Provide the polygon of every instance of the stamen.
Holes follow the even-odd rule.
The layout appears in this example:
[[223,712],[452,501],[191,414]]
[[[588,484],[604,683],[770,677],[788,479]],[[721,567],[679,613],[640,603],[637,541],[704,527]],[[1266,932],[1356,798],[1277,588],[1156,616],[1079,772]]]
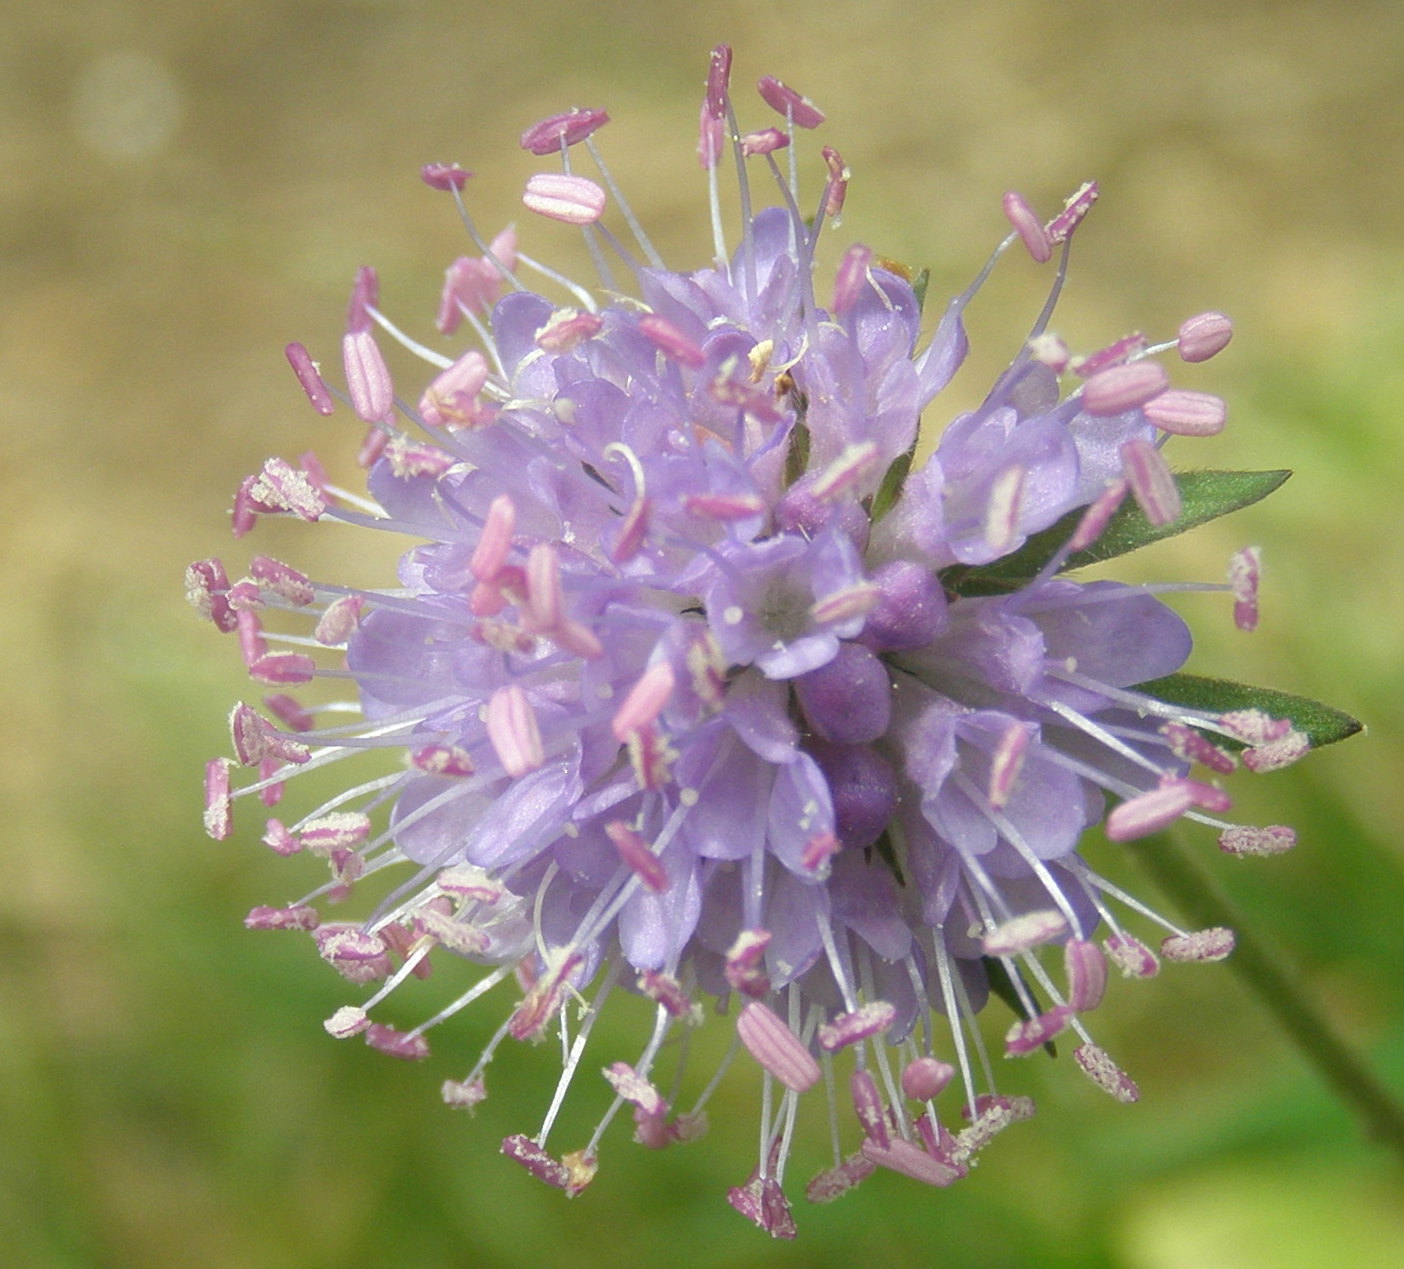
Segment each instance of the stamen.
[[1231,557],[1228,568],[1228,581],[1234,601],[1234,622],[1239,629],[1250,632],[1256,629],[1258,622],[1258,595],[1261,567],[1261,553],[1258,547],[1245,547]]
[[572,1179],[569,1169],[535,1142],[523,1134],[514,1134],[504,1139],[501,1148],[504,1155],[518,1163],[537,1179],[554,1188],[565,1190]]
[[623,821],[616,820],[606,824],[605,831],[618,852],[621,859],[640,880],[647,889],[654,893],[664,893],[670,888],[671,880],[662,863],[640,834]]
[[1124,444],[1120,451],[1126,477],[1139,505],[1152,525],[1161,526],[1171,524],[1179,517],[1182,506],[1180,493],[1172,475],[1160,451],[1148,441],[1138,438]]
[[250,564],[250,574],[265,588],[295,607],[302,607],[312,603],[314,598],[314,590],[307,576],[299,571],[268,556],[255,555]]
[[308,351],[301,343],[293,342],[286,345],[285,354],[304,392],[316,411],[321,415],[328,416],[334,412],[334,403],[329,391]]
[[1222,313],[1211,311],[1187,319],[1179,328],[1177,344],[1180,357],[1186,362],[1195,363],[1207,360],[1222,350],[1231,340],[1233,331],[1231,320]]
[[1014,721],[1003,732],[991,757],[988,797],[991,806],[996,809],[1003,808],[1007,804],[1022,769],[1025,753],[1035,733],[1034,727],[1026,722]]
[[1124,1073],[1104,1050],[1094,1044],[1086,1043],[1074,1050],[1074,1059],[1091,1080],[1116,1100],[1125,1104],[1135,1103],[1140,1097],[1140,1090],[1133,1080]]
[[1006,1056],[1026,1056],[1039,1050],[1067,1026],[1072,1014],[1071,1008],[1066,1005],[1059,1005],[1035,1017],[1015,1022],[1004,1038]]
[[474,578],[481,582],[490,582],[497,578],[507,560],[515,525],[515,506],[509,494],[499,494],[490,504],[478,542],[470,559],[469,568]]
[[604,109],[576,108],[548,117],[525,130],[520,139],[521,148],[535,155],[542,157],[558,152],[583,140],[609,121],[609,115]]
[[734,989],[753,998],[759,998],[769,994],[771,981],[763,968],[764,953],[771,940],[771,933],[761,929],[742,930],[726,955],[725,974],[728,984]]
[[1155,426],[1169,434],[1198,437],[1217,435],[1224,429],[1226,418],[1226,404],[1221,397],[1208,393],[1170,388],[1142,406],[1145,415]]
[[851,177],[851,172],[836,149],[826,146],[821,152],[829,172],[829,180],[826,186],[823,208],[825,216],[836,226],[839,222],[846,196],[847,187]]
[[518,778],[540,767],[545,761],[541,737],[534,710],[523,689],[515,683],[496,690],[489,701],[485,723],[488,739],[508,776]]
[[423,1060],[429,1056],[429,1045],[422,1035],[402,1032],[383,1024],[374,1024],[365,1031],[366,1042],[369,1046],[389,1055],[407,1060]]
[[775,127],[771,127],[756,132],[748,133],[739,140],[743,156],[747,157],[768,155],[778,150],[789,146],[790,138],[786,133]]
[[676,678],[670,662],[660,661],[647,669],[635,684],[612,719],[612,729],[616,739],[622,743],[627,741],[631,735],[652,725],[657,719],[671,698],[676,686]]
[[710,55],[706,84],[704,107],[710,116],[719,120],[724,118],[727,112],[729,87],[733,56],[733,51],[730,45],[723,43],[715,46]]
[[327,509],[328,504],[306,473],[277,458],[269,458],[260,471],[247,485],[247,495],[255,509],[265,511],[289,511],[303,520],[316,521]]
[[319,954],[348,981],[363,985],[386,978],[393,971],[387,945],[380,935],[368,933],[358,926],[341,923],[321,926],[315,930],[314,936]]
[[948,1186],[965,1174],[963,1170],[928,1153],[905,1138],[892,1138],[885,1149],[869,1138],[862,1143],[862,1154],[869,1162],[941,1189]]
[[1032,360],[1049,368],[1056,374],[1060,375],[1069,367],[1070,355],[1066,344],[1060,336],[1047,332],[1032,336],[1026,343],[1026,348]]
[[1111,840],[1121,842],[1132,840],[1158,832],[1167,827],[1192,807],[1197,806],[1217,812],[1227,810],[1231,804],[1227,794],[1213,786],[1182,778],[1169,778],[1156,788],[1131,798],[1114,808],[1107,818],[1106,835]]
[[523,623],[528,632],[543,633],[552,631],[560,625],[562,618],[563,593],[560,579],[558,554],[553,544],[540,542],[533,545],[528,554],[526,568],[526,594],[521,604]]
[[1235,948],[1235,936],[1230,929],[1215,927],[1180,935],[1169,936],[1161,942],[1161,953],[1167,959],[1179,963],[1195,962],[1206,963],[1225,959]]
[[1074,360],[1072,366],[1075,374],[1086,380],[1106,369],[1125,364],[1145,349],[1145,338],[1139,333],[1132,333],[1093,353]]
[[304,930],[317,930],[320,923],[320,917],[316,909],[306,905],[294,905],[284,908],[257,906],[250,910],[244,921],[245,927],[251,930],[291,929]]
[[232,803],[230,789],[230,772],[232,764],[225,758],[216,758],[207,762],[205,770],[205,808],[203,821],[206,832],[213,840],[226,840],[232,831]]
[[837,271],[832,312],[838,316],[843,316],[851,309],[870,282],[869,273],[873,258],[872,250],[856,243],[844,253]]
[[1292,848],[1296,843],[1296,834],[1291,828],[1283,826],[1256,827],[1246,826],[1235,826],[1222,833],[1219,839],[1219,847],[1226,853],[1239,856],[1252,855],[1273,855],[1282,853]]
[[743,1007],[736,1021],[736,1030],[746,1048],[762,1067],[793,1092],[802,1093],[813,1087],[819,1080],[821,1072],[818,1064],[798,1036],[767,1005],[753,999]]
[[274,694],[264,697],[264,705],[290,731],[301,732],[310,731],[315,724],[310,712],[302,707],[296,699],[286,694]]
[[1090,414],[1097,416],[1114,416],[1142,406],[1167,389],[1169,382],[1168,374],[1158,362],[1145,360],[1121,365],[1115,365],[1097,372],[1087,379],[1082,390],[1082,407]]
[[365,596],[349,594],[342,596],[328,605],[314,630],[314,637],[318,643],[328,646],[343,645],[359,626],[360,615],[365,605]]
[[223,633],[228,633],[235,629],[238,622],[227,597],[230,585],[226,570],[220,560],[214,558],[194,562],[187,567],[185,578],[187,600],[202,618],[211,622]]
[[1168,721],[1161,726],[1160,731],[1166,738],[1175,755],[1188,762],[1197,762],[1220,774],[1231,774],[1238,764],[1232,754],[1209,741],[1199,730],[1178,722]]
[[656,970],[645,970],[638,979],[637,986],[642,993],[657,1002],[672,1018],[685,1018],[695,1021],[700,1020],[700,1006],[693,1002],[676,978]]
[[470,350],[437,376],[425,391],[419,403],[419,414],[429,427],[442,427],[450,424],[475,425],[490,419],[491,413],[477,400],[489,377],[489,368],[485,357],[476,350]]
[[546,325],[536,332],[535,341],[543,351],[554,353],[567,352],[596,335],[603,329],[604,321],[598,314],[568,309],[560,309],[553,312]]
[[867,1139],[883,1149],[889,1148],[891,1140],[888,1129],[886,1108],[871,1074],[865,1069],[856,1069],[850,1077],[850,1091],[856,1115]]
[[1021,195],[1011,190],[1004,195],[1003,206],[1004,214],[1016,231],[1032,258],[1039,263],[1046,263],[1052,256],[1053,240],[1044,225]]
[[848,1157],[833,1167],[819,1173],[808,1183],[805,1193],[808,1201],[815,1204],[832,1202],[858,1185],[875,1171],[876,1165],[860,1153]]
[[1156,976],[1160,970],[1159,960],[1145,944],[1131,935],[1122,932],[1108,936],[1103,945],[1110,961],[1120,969],[1124,977],[1147,978]]
[[522,199],[527,208],[541,215],[570,225],[583,226],[594,224],[602,215],[606,200],[605,192],[600,186],[586,178],[563,173],[540,173],[529,178]]
[[1292,730],[1279,739],[1245,750],[1242,756],[1244,767],[1256,773],[1262,773],[1283,768],[1299,760],[1310,751],[1311,745],[1308,736],[1303,732]]
[[473,174],[463,169],[456,163],[447,164],[431,163],[421,167],[421,180],[430,187],[445,192],[452,190],[461,191],[465,186],[467,181]]
[[[475,769],[470,754],[459,746],[438,744],[423,747],[412,752],[410,756],[411,765],[417,770],[429,774],[453,777],[464,777],[472,775]],[[442,875],[439,882],[443,885]]]
[[1080,1013],[1096,1009],[1103,999],[1107,980],[1107,963],[1101,949],[1091,941],[1071,938],[1064,946],[1064,965],[1068,988],[1068,1003],[1071,1009]]
[[955,1067],[932,1057],[927,1056],[914,1059],[904,1067],[901,1076],[901,1084],[904,1094],[913,1100],[924,1102],[933,1100],[949,1085],[955,1074]]
[[1066,934],[1070,928],[1068,920],[1060,911],[1042,910],[1021,914],[991,928],[981,937],[982,952],[988,956],[999,957],[1014,956],[1031,950]]
[[393,389],[389,372],[370,329],[350,330],[343,338],[343,361],[349,396],[355,413],[366,423],[378,423],[387,421],[393,416]]
[[466,1109],[471,1111],[488,1096],[483,1078],[479,1076],[472,1079],[463,1081],[445,1080],[441,1088],[441,1097],[446,1106],[455,1109]]
[[638,319],[636,329],[669,358],[691,368],[699,368],[707,361],[705,352],[672,323],[658,314],[645,314]]
[[348,307],[347,324],[347,332],[356,333],[368,331],[372,321],[370,312],[378,307],[378,275],[376,269],[369,267],[363,267],[358,269]]
[[813,129],[824,123],[826,115],[808,99],[772,76],[764,76],[757,82],[757,90],[764,101],[775,111],[786,118],[789,124],[807,129]]
[[324,1029],[334,1038],[345,1039],[364,1032],[371,1026],[370,1020],[365,1010],[356,1006],[344,1006],[337,1009],[332,1016],[324,1021]]
[[817,1035],[820,1048],[826,1052],[831,1053],[885,1032],[892,1024],[896,1017],[896,1007],[885,1001],[872,1001],[855,1011],[839,1015],[819,1027]]
[[1068,239],[1076,228],[1086,216],[1099,196],[1098,184],[1094,181],[1085,183],[1066,201],[1063,211],[1049,221],[1046,230],[1052,242],[1059,243]]
[[289,652],[272,652],[256,658],[248,666],[249,676],[256,681],[270,685],[295,685],[310,682],[316,673],[316,664],[310,656]]

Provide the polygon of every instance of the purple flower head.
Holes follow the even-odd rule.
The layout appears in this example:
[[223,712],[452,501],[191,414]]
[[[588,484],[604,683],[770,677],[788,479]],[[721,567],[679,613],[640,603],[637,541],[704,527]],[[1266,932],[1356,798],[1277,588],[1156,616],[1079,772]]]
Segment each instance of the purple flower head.
[[[342,399],[365,423],[366,496],[331,488],[317,460],[271,461],[235,495],[236,533],[273,513],[404,538],[399,575],[380,587],[350,586],[261,557],[234,583],[217,560],[191,566],[191,600],[221,630],[236,634],[251,677],[272,689],[262,713],[241,703],[230,718],[236,759],[253,774],[240,785],[223,757],[208,765],[206,828],[227,837],[235,800],[277,806],[294,776],[360,756],[356,774],[327,802],[269,822],[263,838],[277,853],[320,855],[327,874],[296,904],[250,913],[251,927],[311,930],[319,955],[369,997],[336,1012],[327,1029],[400,1057],[423,1057],[431,1028],[463,1007],[498,1008],[502,1029],[444,1099],[470,1108],[487,1095],[490,1059],[558,1028],[566,1044],[562,1085],[604,1106],[596,1133],[563,1155],[548,1147],[559,1096],[531,1134],[509,1137],[503,1151],[545,1182],[575,1193],[594,1177],[609,1122],[626,1110],[641,1144],[658,1149],[698,1134],[713,1078],[679,1078],[674,1032],[699,1025],[735,1030],[732,1059],[763,1084],[764,1146],[730,1203],[775,1236],[794,1232],[784,1187],[796,1101],[824,1083],[851,1140],[808,1189],[824,1201],[883,1168],[942,1187],[963,1176],[988,1139],[1033,1109],[996,1088],[975,1028],[993,965],[1020,1008],[1005,1050],[1021,1055],[1071,1031],[1080,1068],[1122,1101],[1137,1092],[1086,1030],[1111,962],[1142,977],[1157,963],[1116,911],[1162,927],[1170,960],[1217,959],[1231,936],[1179,929],[1106,884],[1077,850],[1085,829],[1103,820],[1118,841],[1185,819],[1216,825],[1234,854],[1283,850],[1291,831],[1229,826],[1217,774],[1282,765],[1307,747],[1302,733],[1266,713],[1167,703],[1141,686],[1177,673],[1191,650],[1188,630],[1150,587],[1070,580],[1062,573],[1128,525],[1175,522],[1181,494],[1159,448],[1171,433],[1203,434],[1224,416],[1216,397],[1172,389],[1158,356],[1178,346],[1127,338],[1078,360],[1048,328],[1076,226],[1096,195],[1086,186],[1046,225],[1014,194],[1004,203],[1014,228],[976,281],[922,333],[922,303],[910,277],[853,246],[832,273],[815,262],[825,225],[841,207],[849,173],[832,149],[803,201],[795,131],[824,122],[809,99],[767,76],[759,94],[786,121],[788,175],[774,161],[782,140],[737,132],[728,49],[716,54],[702,111],[703,166],[713,208],[715,263],[691,273],[666,268],[608,175],[595,135],[605,112],[569,110],[525,131],[522,146],[565,167],[528,181],[527,208],[583,232],[602,274],[597,291],[533,262],[508,230],[489,241],[472,226],[459,179],[425,179],[457,202],[478,253],[453,262],[425,324],[467,341],[442,353],[411,340],[379,311],[372,272],[358,279],[345,346],[345,390],[329,385],[300,344],[288,356],[318,411]],[[981,407],[948,423],[927,460],[913,464],[919,422],[966,355],[962,316],[996,259],[1018,242],[1053,270],[1050,297]],[[474,961],[483,977],[434,1016],[396,1029],[394,987],[444,957]],[[596,1051],[590,1030],[612,992],[641,993],[656,1004],[654,1028],[628,1053]],[[748,207],[766,190],[774,203],[743,220],[730,247],[719,211],[720,157],[730,149]],[[1182,359],[1199,362],[1228,342],[1227,320],[1210,313],[1181,329]],[[430,363],[423,383],[397,392],[377,341],[387,334]],[[1256,621],[1257,552],[1238,556],[1228,586],[1242,626]],[[295,695],[316,677],[341,684],[345,700]],[[328,923],[325,906],[365,897],[355,916]],[[820,1068],[835,1061],[854,1068],[848,1094]]]

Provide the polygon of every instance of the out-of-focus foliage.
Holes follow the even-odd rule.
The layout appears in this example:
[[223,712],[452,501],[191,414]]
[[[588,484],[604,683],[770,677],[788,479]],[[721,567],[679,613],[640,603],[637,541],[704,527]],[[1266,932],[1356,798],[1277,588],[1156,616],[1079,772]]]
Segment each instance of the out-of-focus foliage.
[[[1261,631],[1239,634],[1221,597],[1185,597],[1199,672],[1270,684],[1342,705],[1371,732],[1242,792],[1244,820],[1294,823],[1302,845],[1281,860],[1204,859],[1253,927],[1279,946],[1328,1015],[1397,1087],[1404,1081],[1400,922],[1404,668],[1401,467],[1404,151],[1403,37],[1394,3],[980,4],[662,2],[624,6],[374,0],[86,1],[7,12],[0,61],[1,642],[7,659],[0,797],[5,812],[0,907],[0,1240],[9,1261],[39,1269],[117,1265],[227,1267],[620,1265],[678,1256],[707,1265],[1219,1266],[1228,1269],[1377,1263],[1404,1239],[1396,1164],[1362,1137],[1224,967],[1173,967],[1152,984],[1115,984],[1096,1033],[1142,1084],[1139,1107],[1114,1106],[1065,1063],[1033,1058],[1009,1075],[1038,1096],[1040,1116],[996,1142],[973,1175],[946,1193],[882,1176],[832,1207],[801,1210],[799,1244],[775,1247],[723,1204],[736,1162],[727,1113],[757,1093],[738,1077],[714,1106],[712,1138],[655,1157],[613,1134],[593,1190],[570,1204],[495,1155],[503,1134],[533,1129],[555,1064],[549,1052],[513,1054],[473,1122],[438,1105],[436,1088],[477,1050],[487,1013],[441,1029],[429,1064],[411,1067],[325,1036],[319,1023],[347,994],[295,935],[246,935],[238,921],[250,904],[295,898],[300,879],[259,844],[251,821],[220,846],[198,832],[199,763],[225,747],[223,712],[246,689],[232,650],[183,607],[179,579],[186,560],[227,550],[222,514],[237,480],[269,453],[316,449],[349,481],[356,429],[310,413],[280,358],[288,338],[331,354],[353,268],[380,265],[384,306],[417,330],[429,330],[440,271],[464,244],[447,204],[415,179],[422,161],[456,160],[479,173],[468,191],[484,227],[521,217],[516,191],[535,163],[514,146],[523,125],[569,104],[605,104],[617,120],[600,140],[668,260],[697,265],[710,251],[693,136],[706,49],[723,37],[737,46],[738,79],[774,72],[822,103],[854,178],[841,236],[932,271],[932,296],[963,286],[1005,228],[997,200],[1013,186],[1047,209],[1091,175],[1104,196],[1079,238],[1061,329],[1073,346],[1092,347],[1136,327],[1163,338],[1189,313],[1216,306],[1239,321],[1232,348],[1181,380],[1230,397],[1229,430],[1195,451],[1205,466],[1296,469],[1275,498],[1133,558],[1145,578],[1217,578],[1237,545],[1261,542],[1268,569]],[[1010,313],[1030,313],[1045,277],[1012,257],[972,313],[976,385],[1012,354]],[[338,548],[337,534],[267,525],[253,547],[318,569]],[[556,225],[530,224],[525,249],[556,260],[575,246]]]

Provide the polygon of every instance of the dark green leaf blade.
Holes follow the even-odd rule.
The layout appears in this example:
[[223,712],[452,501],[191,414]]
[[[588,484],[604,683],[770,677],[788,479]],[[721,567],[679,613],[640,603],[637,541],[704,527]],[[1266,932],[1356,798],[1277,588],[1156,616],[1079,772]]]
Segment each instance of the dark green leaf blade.
[[[1174,536],[1259,501],[1281,487],[1292,473],[1287,470],[1245,471],[1206,470],[1176,474],[1175,479],[1182,498],[1182,512],[1170,525],[1152,526],[1136,503],[1129,497],[1114,515],[1100,538],[1085,550],[1070,555],[1057,571],[1064,572],[1107,560]],[[943,584],[954,594],[968,596],[1006,593],[1028,583],[1070,537],[1084,513],[1081,508],[1067,514],[1051,527],[1030,537],[1018,550],[987,565],[951,568],[942,573]]]
[[[1363,730],[1363,724],[1349,714],[1314,700],[1276,690],[1221,679],[1185,674],[1174,674],[1138,685],[1135,690],[1167,703],[1219,713],[1238,710],[1257,709],[1277,718],[1289,718],[1296,729],[1306,734],[1313,748],[1341,741]],[[1232,742],[1216,736],[1215,742],[1232,746]]]

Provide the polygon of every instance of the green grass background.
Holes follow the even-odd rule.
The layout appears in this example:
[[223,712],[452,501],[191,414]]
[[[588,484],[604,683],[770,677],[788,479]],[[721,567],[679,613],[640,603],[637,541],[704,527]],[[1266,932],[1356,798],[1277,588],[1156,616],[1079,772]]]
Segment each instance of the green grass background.
[[[570,1203],[496,1156],[501,1135],[535,1129],[554,1065],[550,1049],[506,1055],[475,1122],[438,1105],[438,1081],[462,1073],[497,1014],[492,1006],[439,1031],[430,1063],[410,1067],[325,1037],[319,1021],[348,995],[296,937],[244,933],[246,908],[295,897],[306,877],[259,846],[252,815],[218,846],[198,828],[200,763],[226,746],[224,712],[246,687],[232,650],[184,608],[180,573],[190,558],[262,550],[332,574],[363,545],[336,532],[271,525],[235,548],[224,532],[229,493],[268,454],[317,449],[347,478],[356,428],[307,410],[280,356],[289,338],[332,353],[354,267],[377,263],[387,310],[428,331],[442,267],[465,246],[449,208],[416,180],[422,161],[456,160],[479,173],[469,192],[485,228],[519,216],[518,190],[535,163],[513,141],[528,121],[571,104],[606,104],[617,120],[600,140],[668,260],[692,268],[708,257],[703,186],[692,155],[700,80],[711,43],[735,43],[738,84],[774,72],[820,102],[855,179],[838,234],[933,271],[933,296],[961,288],[1004,230],[999,195],[1015,186],[1046,210],[1089,175],[1104,197],[1080,235],[1059,330],[1084,349],[1136,328],[1164,336],[1187,314],[1218,306],[1239,321],[1229,352],[1177,378],[1231,399],[1223,437],[1171,450],[1182,465],[1294,467],[1297,476],[1271,501],[1127,563],[1142,578],[1216,578],[1236,545],[1261,542],[1269,568],[1261,632],[1235,632],[1221,597],[1188,597],[1181,606],[1200,636],[1194,667],[1328,698],[1368,722],[1368,736],[1237,789],[1245,820],[1295,823],[1302,845],[1282,859],[1239,863],[1194,839],[1214,877],[1334,1023],[1397,1090],[1404,1081],[1400,850],[1404,599],[1400,563],[1404,313],[1404,28],[1397,3],[839,3],[483,3],[479,0],[88,0],[47,7],[6,2],[0,45],[0,643],[5,659],[0,774],[0,1247],[15,1266],[243,1269],[647,1264],[1299,1268],[1404,1264],[1399,1167],[1324,1089],[1226,967],[1173,967],[1151,984],[1116,984],[1096,1032],[1142,1083],[1139,1107],[1114,1106],[1064,1062],[1030,1061],[1009,1075],[1039,1099],[1039,1118],[1001,1137],[969,1178],[944,1193],[884,1175],[830,1208],[799,1207],[800,1241],[774,1246],[723,1204],[751,1152],[754,1086],[732,1079],[703,1142],[653,1156],[613,1134],[594,1188]],[[1011,354],[1040,302],[1046,276],[1013,255],[975,307],[972,367],[951,394],[967,404]],[[527,250],[585,273],[577,243],[558,225],[523,225]],[[1097,856],[1147,894],[1132,857],[1145,846]],[[636,1021],[604,1034],[599,1052],[635,1046]],[[742,87],[743,120],[768,121]]]

